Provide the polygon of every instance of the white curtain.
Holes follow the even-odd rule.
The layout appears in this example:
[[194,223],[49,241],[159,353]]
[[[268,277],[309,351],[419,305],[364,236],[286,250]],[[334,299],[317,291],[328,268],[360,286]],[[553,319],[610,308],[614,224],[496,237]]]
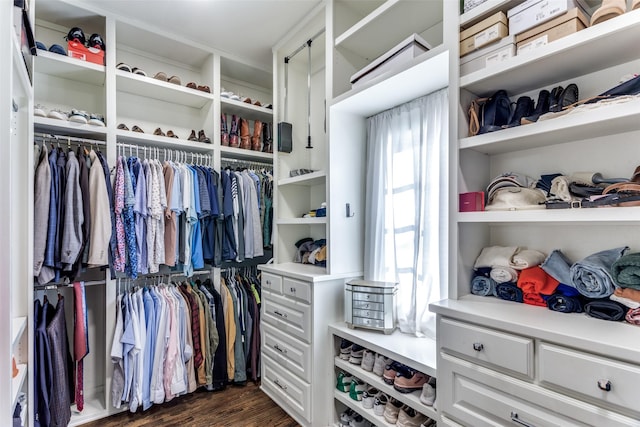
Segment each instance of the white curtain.
[[397,307],[398,326],[402,332],[435,338],[435,317],[428,309],[428,303],[447,297],[446,283],[442,283],[440,271],[446,253],[440,253],[446,238],[445,223],[446,207],[442,202],[446,189],[446,150],[448,142],[448,103],[447,90],[443,89],[369,118],[367,122],[367,170],[364,274],[365,280],[398,282]]

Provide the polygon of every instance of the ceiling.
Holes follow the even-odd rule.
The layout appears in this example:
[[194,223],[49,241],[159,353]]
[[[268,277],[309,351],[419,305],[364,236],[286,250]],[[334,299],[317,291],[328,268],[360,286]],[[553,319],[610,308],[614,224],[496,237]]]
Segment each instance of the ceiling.
[[272,55],[271,48],[287,35],[288,31],[299,24],[322,0],[83,0],[107,12],[114,13],[146,24],[192,40],[226,54],[246,61],[265,70],[272,70]]

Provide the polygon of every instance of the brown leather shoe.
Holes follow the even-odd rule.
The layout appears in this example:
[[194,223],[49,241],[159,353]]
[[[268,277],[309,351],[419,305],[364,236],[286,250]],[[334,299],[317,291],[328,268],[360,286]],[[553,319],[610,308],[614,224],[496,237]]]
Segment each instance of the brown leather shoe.
[[204,130],[200,130],[198,134],[198,141],[201,142],[207,143],[211,143],[210,137],[209,139],[204,132]]
[[239,148],[248,150],[252,148],[251,147],[249,125],[248,121],[240,117],[240,143]]
[[141,128],[136,125],[135,124],[132,128],[132,130],[133,132],[144,133],[144,132]]
[[175,138],[179,138],[172,130],[168,130],[166,136],[168,137]]
[[197,89],[198,87],[195,82],[190,82],[186,84],[186,87],[193,89]]
[[238,117],[234,114],[235,115],[232,115],[231,125],[229,135],[229,146],[231,147],[238,148],[240,145],[238,133],[238,129],[239,125],[238,121]]
[[256,151],[260,151],[261,149],[262,143],[261,138],[262,140],[262,122],[258,120],[255,120],[254,123],[253,131],[253,135],[251,138],[251,150]]
[[211,93],[211,90],[209,86],[205,85],[198,85],[196,89],[204,92]]
[[153,134],[159,136],[166,136],[166,134],[162,131],[160,127],[156,128],[156,129]]
[[195,130],[192,130],[189,137],[188,136],[188,140],[193,141],[198,141],[198,137],[196,135]]

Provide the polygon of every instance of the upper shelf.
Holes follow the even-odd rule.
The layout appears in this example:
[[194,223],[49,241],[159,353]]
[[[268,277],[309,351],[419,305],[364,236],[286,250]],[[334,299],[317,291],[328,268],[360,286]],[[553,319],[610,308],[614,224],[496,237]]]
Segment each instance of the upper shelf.
[[117,142],[143,146],[146,147],[155,147],[163,149],[179,150],[185,150],[191,152],[196,152],[210,154],[212,150],[212,144],[169,137],[150,134],[145,134],[131,131],[121,130],[116,131]]
[[44,50],[38,49],[35,59],[35,68],[38,72],[52,76],[99,86],[104,86],[105,82],[105,66],[54,53]]
[[326,182],[326,171],[317,171],[311,173],[280,179],[278,182],[278,186],[290,185],[311,186],[320,185]]
[[528,125],[523,125],[494,132],[460,139],[459,149],[470,149],[487,154],[497,154],[517,151],[525,149],[536,148],[585,139],[589,139],[603,136],[628,132],[637,130],[640,119],[640,98],[624,103],[607,105],[595,109],[572,113],[562,116]]
[[243,149],[232,147],[224,146],[220,146],[220,149],[222,158],[246,160],[249,161],[255,161],[263,163],[272,163],[274,157],[273,153],[269,153],[258,151]]
[[609,208],[581,208],[568,209],[505,211],[465,212],[461,212],[457,213],[457,222],[462,223],[486,223],[497,224],[530,223],[559,224],[566,225],[567,223],[596,224],[610,223],[613,225],[618,225],[623,222],[632,223],[638,223],[640,220],[640,207],[611,207]]
[[74,137],[88,138],[102,141],[106,140],[107,128],[103,127],[86,124],[82,124],[65,120],[61,120],[36,116],[34,118],[34,131],[37,133],[58,134],[67,135]]
[[246,119],[258,120],[266,122],[273,122],[273,110],[264,107],[260,107],[244,102],[221,97],[221,108],[224,113],[236,115]]
[[201,108],[208,103],[213,101],[214,95],[210,93],[163,81],[120,70],[116,70],[116,80],[117,90],[164,101],[196,108]]
[[607,68],[638,59],[637,45],[640,35],[640,10],[635,10],[565,37],[500,63],[500,67],[488,67],[461,77],[459,86],[481,96],[489,95],[499,89],[505,89],[510,94],[517,94],[541,88],[557,82],[598,71]]
[[331,109],[357,114],[367,117],[377,113],[412,100],[448,86],[449,82],[449,51],[445,49],[444,44],[437,47],[414,58],[392,72],[385,73],[358,87],[349,91],[334,99]]
[[387,0],[374,10],[335,39],[335,46],[345,48],[365,58],[372,60],[383,54],[407,37],[414,33],[421,33],[442,21],[443,17],[442,1],[417,1]]

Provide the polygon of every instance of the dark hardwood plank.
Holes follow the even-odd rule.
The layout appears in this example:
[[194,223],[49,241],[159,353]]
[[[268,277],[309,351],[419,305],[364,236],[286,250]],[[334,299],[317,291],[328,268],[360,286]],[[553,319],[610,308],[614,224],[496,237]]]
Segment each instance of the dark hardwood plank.
[[297,423],[290,417],[254,384],[249,382],[246,386],[229,386],[223,390],[214,392],[200,391],[176,398],[161,405],[153,405],[148,411],[135,413],[125,412],[103,419],[85,424],[85,427],[200,427],[227,427],[244,426],[267,427],[298,427]]

